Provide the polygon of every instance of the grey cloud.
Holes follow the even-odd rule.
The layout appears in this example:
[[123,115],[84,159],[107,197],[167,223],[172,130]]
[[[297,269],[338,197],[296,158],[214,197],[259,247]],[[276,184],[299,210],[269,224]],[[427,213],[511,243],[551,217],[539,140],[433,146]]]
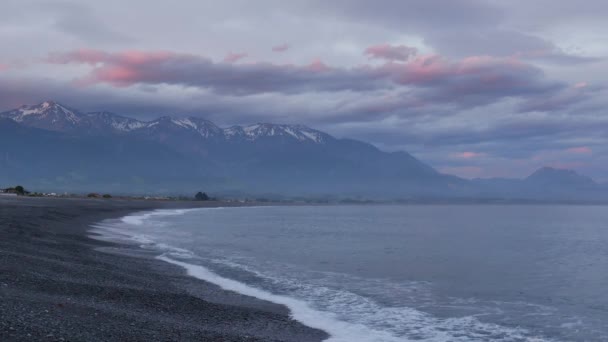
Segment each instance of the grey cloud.
[[45,3],[41,5],[45,12],[55,14],[55,27],[66,34],[71,35],[79,39],[88,44],[95,43],[105,44],[110,43],[117,44],[132,43],[134,39],[123,33],[116,31],[103,22],[103,20],[90,8],[80,3],[59,1],[57,2]]
[[540,95],[551,96],[564,87],[560,82],[548,81],[541,70],[532,65],[507,59],[484,57],[476,57],[454,62],[438,56],[424,56],[405,63],[388,63],[378,66],[366,66],[354,68],[331,67],[319,62],[304,66],[264,63],[240,64],[217,63],[205,57],[167,52],[145,52],[131,51],[123,53],[108,53],[97,50],[79,50],[71,52],[54,54],[49,57],[49,63],[62,64],[74,63],[95,65],[92,72],[79,81],[88,84],[105,83],[121,87],[142,84],[152,85],[171,84],[210,89],[221,94],[240,95],[271,93],[294,94],[312,92],[333,92],[344,91],[367,92],[400,88],[411,89],[397,99],[376,108],[368,107],[369,111],[387,111],[403,106],[426,106],[435,103],[455,103],[464,108],[487,104],[505,97],[532,97]]

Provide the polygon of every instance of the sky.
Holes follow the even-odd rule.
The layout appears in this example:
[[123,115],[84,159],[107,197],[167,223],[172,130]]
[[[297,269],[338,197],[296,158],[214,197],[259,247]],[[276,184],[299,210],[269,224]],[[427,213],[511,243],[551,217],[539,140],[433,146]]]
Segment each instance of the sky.
[[265,0],[181,1],[157,0],[2,0],[0,7],[0,111],[51,100],[85,111],[105,110],[141,119],[152,119],[162,115],[203,117],[222,125],[264,122],[304,124],[339,137],[348,137],[367,141],[386,151],[404,150],[441,171],[467,178],[485,177],[524,177],[543,166],[574,169],[599,181],[608,182],[608,20],[608,1],[501,0],[372,0]]

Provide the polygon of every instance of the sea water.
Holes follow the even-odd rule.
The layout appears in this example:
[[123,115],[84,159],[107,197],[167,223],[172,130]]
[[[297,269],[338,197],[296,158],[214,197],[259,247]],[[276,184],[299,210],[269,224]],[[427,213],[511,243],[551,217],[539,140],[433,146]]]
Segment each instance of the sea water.
[[608,208],[600,206],[506,205],[373,205],[367,206],[290,206],[162,210],[135,214],[115,220],[107,220],[96,225],[95,231],[110,239],[136,242],[143,248],[154,251],[159,259],[185,268],[190,275],[215,284],[225,289],[288,306],[293,318],[307,325],[327,331],[333,341],[608,341]]

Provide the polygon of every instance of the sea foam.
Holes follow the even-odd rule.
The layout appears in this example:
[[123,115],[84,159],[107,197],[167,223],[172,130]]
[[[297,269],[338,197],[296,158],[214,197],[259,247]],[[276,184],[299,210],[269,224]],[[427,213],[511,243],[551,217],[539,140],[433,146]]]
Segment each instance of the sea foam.
[[410,340],[398,337],[383,331],[376,331],[363,325],[348,323],[336,319],[335,314],[314,310],[305,302],[291,297],[273,294],[263,290],[258,289],[237,281],[220,276],[205,267],[199,265],[195,265],[172,259],[164,254],[156,258],[183,267],[190,276],[215,284],[224,290],[231,291],[248,296],[283,305],[289,308],[294,319],[310,327],[325,331],[331,335],[327,342],[355,342],[359,341],[376,342],[408,341]]
[[139,226],[144,224],[145,221],[152,218],[156,216],[171,216],[182,215],[188,212],[195,211],[201,209],[159,209],[154,211],[148,212],[137,213],[123,217],[121,221],[127,224],[135,225]]

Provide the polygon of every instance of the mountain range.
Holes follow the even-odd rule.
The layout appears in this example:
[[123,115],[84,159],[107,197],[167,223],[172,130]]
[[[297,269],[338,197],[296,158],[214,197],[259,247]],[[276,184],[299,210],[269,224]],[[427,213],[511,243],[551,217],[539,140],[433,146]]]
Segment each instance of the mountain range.
[[150,121],[143,121],[107,112],[86,113],[52,101],[47,101],[37,105],[24,106],[0,114],[0,183],[23,183],[43,190],[92,191],[101,189],[118,193],[142,193],[177,194],[202,189],[221,193],[315,195],[329,194],[375,198],[452,198],[459,197],[492,198],[579,199],[592,200],[608,198],[604,187],[574,171],[543,168],[525,179],[482,179],[468,180],[441,173],[405,152],[384,152],[370,144],[352,139],[338,139],[326,133],[301,125],[288,125],[265,123],[243,126],[219,127],[210,121],[196,117],[174,118],[166,116]]

